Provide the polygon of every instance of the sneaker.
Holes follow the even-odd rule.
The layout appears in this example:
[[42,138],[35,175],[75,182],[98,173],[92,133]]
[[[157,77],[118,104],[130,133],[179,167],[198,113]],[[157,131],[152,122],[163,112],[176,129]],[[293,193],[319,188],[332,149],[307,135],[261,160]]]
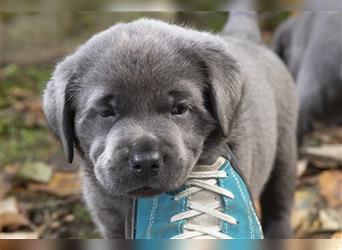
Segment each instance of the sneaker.
[[146,198],[139,198],[134,202],[135,210],[132,231],[132,238],[137,239],[263,239],[262,230],[255,209],[251,195],[239,170],[232,166],[231,161],[220,156],[213,165],[197,165],[189,176],[187,183],[178,192],[163,193],[157,196]]

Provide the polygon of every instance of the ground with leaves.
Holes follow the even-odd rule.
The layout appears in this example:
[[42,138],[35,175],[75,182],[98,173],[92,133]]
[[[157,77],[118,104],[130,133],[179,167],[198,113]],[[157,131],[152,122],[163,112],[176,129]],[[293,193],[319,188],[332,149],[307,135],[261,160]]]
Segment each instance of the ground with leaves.
[[1,80],[0,89],[0,139],[1,143],[0,158],[0,198],[1,202],[0,209],[0,221],[1,237],[14,238],[100,238],[99,234],[93,224],[80,196],[80,178],[76,166],[68,166],[65,160],[59,144],[47,128],[42,110],[41,93],[51,73],[50,68],[40,67],[21,67],[11,64],[0,69]]
[[[81,179],[77,167],[66,163],[60,147],[56,140],[48,131],[41,108],[41,92],[51,72],[49,68],[39,67],[19,67],[12,64],[0,69],[1,80],[0,89],[0,138],[1,144],[0,161],[1,165],[0,186],[0,220],[1,238],[99,238],[100,236],[92,222],[83,202],[80,193]],[[293,229],[297,238],[342,238],[342,127],[335,127],[317,126],[315,132],[307,137],[305,146],[300,151],[300,159],[298,163],[298,183],[295,198],[292,220]]]

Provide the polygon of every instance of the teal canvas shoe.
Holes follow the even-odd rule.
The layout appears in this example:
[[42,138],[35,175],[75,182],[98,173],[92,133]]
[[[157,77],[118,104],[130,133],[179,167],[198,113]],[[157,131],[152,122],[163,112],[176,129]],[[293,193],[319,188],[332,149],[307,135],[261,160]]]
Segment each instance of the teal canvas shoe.
[[140,198],[135,201],[135,210],[133,220],[132,235],[134,239],[262,239],[263,235],[261,227],[254,207],[252,198],[244,180],[239,171],[233,167],[230,161],[220,156],[215,163],[211,165],[197,165],[194,170],[190,175],[187,182],[181,189],[176,192],[165,193],[149,198]]

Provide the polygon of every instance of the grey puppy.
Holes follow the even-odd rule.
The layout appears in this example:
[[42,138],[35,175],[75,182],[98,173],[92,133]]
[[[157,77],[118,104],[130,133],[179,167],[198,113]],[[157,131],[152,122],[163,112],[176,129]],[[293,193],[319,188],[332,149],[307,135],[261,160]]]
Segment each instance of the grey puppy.
[[[221,37],[154,20],[142,19],[126,24],[120,23],[96,35],[58,65],[44,93],[44,109],[49,125],[62,142],[68,159],[72,162],[75,148],[83,167],[84,178],[83,187],[84,196],[93,217],[104,237],[111,238],[125,238],[125,218],[129,217],[132,198],[160,193],[177,189],[183,184],[197,163],[212,163],[218,156],[226,154],[226,143],[230,145],[238,160],[254,197],[261,197],[263,225],[267,237],[290,237],[289,217],[292,204],[295,179],[296,153],[295,131],[296,127],[297,103],[292,78],[279,58],[261,44],[254,16],[237,14],[236,19],[232,18]],[[235,24],[246,24],[239,30]],[[255,27],[245,31],[244,27]]]
[[[300,101],[300,111],[298,129],[298,138],[301,142],[304,135],[312,129],[312,123],[318,120],[323,121],[342,122],[342,62],[342,47],[341,43],[342,25],[342,16],[340,11],[331,11],[329,12],[305,12],[298,16],[291,17],[279,27],[274,36],[273,45],[273,49],[284,61],[295,79],[297,86],[297,91]],[[315,1],[325,5],[327,1]]]

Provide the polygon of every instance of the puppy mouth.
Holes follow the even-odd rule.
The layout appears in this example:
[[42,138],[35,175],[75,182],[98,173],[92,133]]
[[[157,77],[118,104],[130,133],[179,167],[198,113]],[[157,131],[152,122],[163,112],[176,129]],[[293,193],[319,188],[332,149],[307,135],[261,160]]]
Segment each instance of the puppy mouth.
[[131,196],[138,197],[149,197],[157,195],[161,193],[166,192],[164,190],[152,188],[147,186],[144,187],[132,190],[127,193]]

